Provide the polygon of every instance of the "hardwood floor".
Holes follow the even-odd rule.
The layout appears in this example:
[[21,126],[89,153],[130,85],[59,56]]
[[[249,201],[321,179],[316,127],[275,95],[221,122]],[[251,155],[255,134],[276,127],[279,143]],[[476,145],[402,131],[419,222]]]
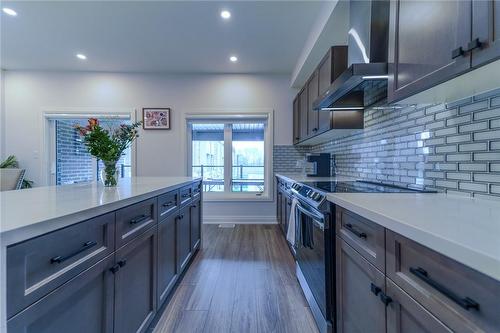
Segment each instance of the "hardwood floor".
[[233,228],[220,228],[216,225],[204,225],[203,230],[203,247],[194,260],[171,299],[154,330],[155,333],[177,332],[182,333],[196,332],[213,333],[237,332],[241,333],[266,332],[294,332],[301,333],[318,332],[313,318],[295,276],[295,264],[278,226],[274,225],[237,225]]

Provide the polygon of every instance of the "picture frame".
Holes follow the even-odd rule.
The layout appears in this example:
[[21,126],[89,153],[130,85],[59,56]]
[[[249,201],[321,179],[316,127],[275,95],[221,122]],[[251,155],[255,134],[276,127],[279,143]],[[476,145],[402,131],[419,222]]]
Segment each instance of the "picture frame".
[[171,112],[171,108],[143,108],[142,120],[143,122],[143,129],[146,130],[154,129],[155,130],[171,130],[171,118],[170,116]]

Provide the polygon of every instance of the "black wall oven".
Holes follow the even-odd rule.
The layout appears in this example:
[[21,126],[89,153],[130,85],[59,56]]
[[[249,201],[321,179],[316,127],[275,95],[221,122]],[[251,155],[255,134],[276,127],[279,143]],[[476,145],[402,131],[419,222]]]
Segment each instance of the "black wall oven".
[[332,213],[333,205],[327,204],[327,209],[320,210],[298,196],[298,203],[295,208],[296,228],[296,242],[295,246],[296,256],[296,271],[297,277],[312,311],[315,320],[320,331],[329,333],[334,331],[333,327],[335,315],[334,303],[335,297],[335,283],[334,274],[335,266],[333,250],[335,248],[333,242],[335,241],[332,217],[335,217]]

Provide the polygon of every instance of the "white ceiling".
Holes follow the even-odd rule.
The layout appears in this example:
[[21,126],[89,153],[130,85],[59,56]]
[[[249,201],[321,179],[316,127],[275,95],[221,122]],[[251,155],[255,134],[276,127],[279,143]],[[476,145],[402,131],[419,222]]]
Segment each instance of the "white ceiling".
[[[233,1],[229,2],[211,1],[179,1],[175,2],[159,1],[41,1],[31,2],[3,1],[2,6],[17,10],[17,18],[1,14],[1,68],[9,70],[29,69],[40,70],[70,70],[93,71],[194,73],[291,73],[308,38],[313,25],[325,3],[320,1]],[[222,20],[219,13],[223,9],[231,10],[232,16],[228,21]],[[83,53],[89,58],[85,61],[77,60],[75,53]],[[234,53],[240,60],[232,64],[227,58]]]

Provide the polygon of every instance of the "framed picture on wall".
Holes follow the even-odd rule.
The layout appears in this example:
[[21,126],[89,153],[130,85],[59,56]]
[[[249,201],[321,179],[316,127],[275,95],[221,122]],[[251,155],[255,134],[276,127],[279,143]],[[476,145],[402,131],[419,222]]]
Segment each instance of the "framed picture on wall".
[[170,130],[170,118],[171,108],[143,108],[143,127],[145,130],[150,129],[163,129]]

